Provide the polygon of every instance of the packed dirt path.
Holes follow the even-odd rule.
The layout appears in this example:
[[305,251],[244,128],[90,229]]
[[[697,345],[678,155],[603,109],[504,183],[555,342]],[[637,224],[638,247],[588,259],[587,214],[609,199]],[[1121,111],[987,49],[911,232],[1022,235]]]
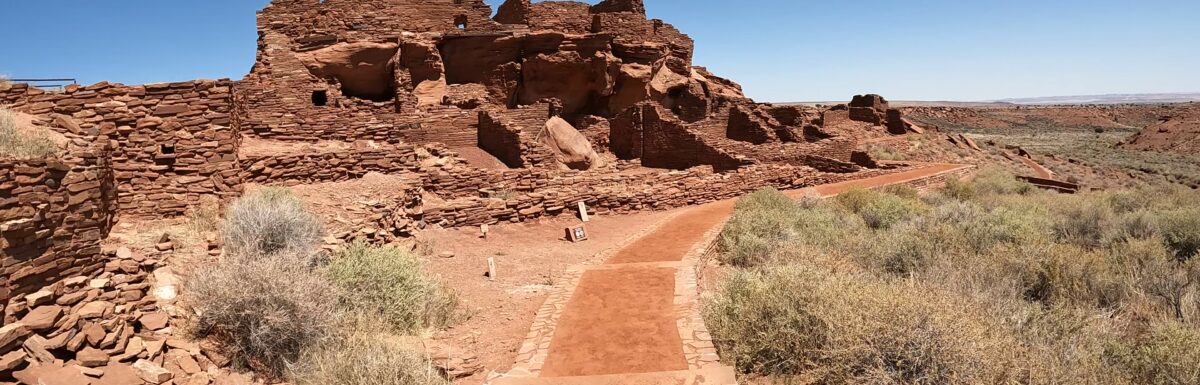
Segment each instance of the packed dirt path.
[[[587,383],[638,384],[735,384],[733,370],[720,363],[710,337],[699,316],[698,293],[695,286],[695,269],[701,257],[709,251],[721,226],[732,215],[736,200],[732,199],[691,208],[670,218],[614,253],[605,264],[585,269],[557,306],[552,299],[546,308],[557,314],[541,317],[534,327],[543,326],[546,333],[532,333],[529,354],[533,357],[527,368],[529,377],[523,380],[501,379],[494,384],[550,384]],[[877,177],[819,186],[787,192],[791,197],[836,195],[854,188],[872,188],[905,183],[919,186],[943,182],[941,177],[969,166],[942,164],[928,164],[917,168]],[[648,375],[663,373],[682,373],[677,376]],[[636,382],[620,378],[639,378]]]

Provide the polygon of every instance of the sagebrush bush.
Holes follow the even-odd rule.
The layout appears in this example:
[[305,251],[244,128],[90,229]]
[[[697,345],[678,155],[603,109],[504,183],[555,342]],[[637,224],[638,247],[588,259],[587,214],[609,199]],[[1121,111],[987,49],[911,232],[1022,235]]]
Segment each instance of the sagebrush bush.
[[1022,348],[1009,336],[995,333],[996,328],[974,312],[968,304],[955,302],[935,291],[877,282],[871,278],[797,265],[734,273],[705,308],[706,318],[724,356],[730,358],[741,371],[801,377],[805,382],[838,384],[867,383],[935,384],[958,383],[1003,383],[1016,380],[1018,372],[1011,357]]
[[[904,384],[932,383],[1117,384],[1198,383],[1191,375],[1194,340],[1200,328],[1200,192],[1171,187],[1066,195],[1038,192],[1004,172],[988,171],[972,182],[952,182],[943,191],[914,198],[906,191],[851,190],[835,199],[794,204],[777,195],[758,195],[754,204],[740,205],[721,237],[722,261],[736,266],[705,305],[704,313],[719,349],[743,371],[800,383],[839,384],[843,383]],[[1175,328],[1168,332],[1153,328],[1168,324]]]
[[789,247],[794,245],[810,247],[832,247],[835,243],[848,248],[850,236],[865,228],[862,222],[852,213],[841,211],[836,207],[816,201],[806,201],[798,202],[773,189],[768,189],[745,196],[738,201],[736,212],[722,231],[718,240],[722,261],[737,266],[758,266],[771,261],[783,259],[798,252],[803,252],[802,248]]
[[19,129],[15,118],[9,110],[0,106],[0,156],[6,156],[21,159],[35,159],[53,156],[61,151],[60,147],[53,140],[48,132],[30,129],[26,130]]
[[293,257],[302,263],[316,254],[323,232],[323,226],[320,220],[307,211],[300,200],[291,194],[288,190],[280,188],[267,188],[254,192],[235,201],[227,213],[223,230],[226,252],[233,257],[257,258],[266,256],[285,255]]
[[336,342],[314,348],[307,353],[302,361],[291,370],[289,376],[295,385],[446,385],[450,384],[430,363],[421,353],[394,340],[392,336],[369,329],[359,330],[351,325],[346,334]]
[[1167,244],[1180,260],[1195,258],[1200,250],[1200,207],[1196,206],[1200,201],[1193,201],[1191,206],[1168,211],[1161,213],[1157,225]]
[[1110,361],[1124,369],[1130,376],[1133,383],[1151,385],[1169,385],[1200,384],[1200,332],[1176,322],[1161,322],[1154,325],[1146,335],[1128,343],[1114,344],[1106,352]]
[[393,330],[400,333],[413,333],[424,329],[444,327],[454,320],[458,310],[458,296],[434,278],[429,276],[423,271],[420,260],[411,254],[389,246],[377,247],[361,242],[355,242],[336,253],[326,270],[326,274],[342,291],[341,302],[347,309],[375,316],[388,323]]
[[218,341],[235,362],[277,377],[307,349],[330,341],[339,319],[336,287],[310,267],[295,263],[294,259],[277,256],[263,256],[258,258],[226,258],[212,265],[198,269],[186,283],[186,301],[195,314],[191,327],[193,334]]
[[925,211],[926,209],[919,201],[907,199],[896,195],[888,194],[880,194],[861,208],[859,212],[865,223],[873,229],[887,229],[901,222],[914,218]]
[[1005,170],[997,168],[985,168],[980,170],[972,183],[973,187],[973,191],[977,194],[988,195],[1028,195],[1037,192],[1036,188],[1032,184],[1016,179],[1014,175]]
[[1114,228],[1113,219],[1114,215],[1108,205],[1090,200],[1079,204],[1071,204],[1065,205],[1059,211],[1058,220],[1054,227],[1055,233],[1060,240],[1083,247],[1090,248],[1100,247],[1111,238],[1110,232]]

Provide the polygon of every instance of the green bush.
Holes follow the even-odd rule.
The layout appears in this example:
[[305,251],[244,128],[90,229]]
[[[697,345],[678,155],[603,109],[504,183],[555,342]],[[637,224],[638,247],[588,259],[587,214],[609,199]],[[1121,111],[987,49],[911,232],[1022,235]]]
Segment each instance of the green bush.
[[250,367],[273,376],[282,375],[287,367],[296,361],[304,350],[330,342],[340,316],[336,308],[337,300],[336,288],[309,267],[297,264],[290,258],[264,256],[259,258],[227,258],[212,265],[200,268],[186,283],[185,299],[195,314],[191,329],[195,336],[212,338],[221,343],[225,350],[238,364]]
[[266,188],[250,194],[237,200],[227,212],[223,231],[226,252],[231,256],[237,258],[245,257],[256,258],[267,256],[284,255],[295,258],[303,263],[311,263],[311,259],[317,252],[324,231],[321,221],[306,210],[301,202],[287,190],[282,188]]
[[51,137],[49,133],[42,130],[27,129],[23,130],[18,128],[14,115],[7,109],[0,107],[0,156],[7,156],[19,159],[35,159],[51,157],[61,152],[60,148]]
[[341,303],[351,310],[376,316],[388,323],[395,332],[412,333],[428,328],[446,327],[457,315],[458,297],[434,278],[428,277],[422,269],[420,260],[413,255],[390,246],[376,247],[358,241],[340,250],[331,261],[326,271],[328,276],[342,291]]

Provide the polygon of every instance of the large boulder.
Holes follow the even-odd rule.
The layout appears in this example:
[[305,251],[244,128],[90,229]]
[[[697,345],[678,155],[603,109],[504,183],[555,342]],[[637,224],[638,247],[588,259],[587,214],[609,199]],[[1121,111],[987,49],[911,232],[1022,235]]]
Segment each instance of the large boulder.
[[576,170],[588,170],[604,166],[604,160],[596,153],[588,139],[568,122],[558,117],[553,117],[546,122],[544,131],[540,135],[540,141],[554,153],[558,162],[565,167]]

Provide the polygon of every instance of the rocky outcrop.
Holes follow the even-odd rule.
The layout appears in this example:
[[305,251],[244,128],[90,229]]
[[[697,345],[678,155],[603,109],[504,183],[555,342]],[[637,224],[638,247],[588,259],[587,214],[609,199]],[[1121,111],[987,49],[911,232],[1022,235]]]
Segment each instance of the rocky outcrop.
[[1170,116],[1164,116],[1156,123],[1148,126],[1118,145],[1118,148],[1148,151],[1161,151],[1185,154],[1196,154],[1200,149],[1200,109],[1185,110],[1178,114]]

